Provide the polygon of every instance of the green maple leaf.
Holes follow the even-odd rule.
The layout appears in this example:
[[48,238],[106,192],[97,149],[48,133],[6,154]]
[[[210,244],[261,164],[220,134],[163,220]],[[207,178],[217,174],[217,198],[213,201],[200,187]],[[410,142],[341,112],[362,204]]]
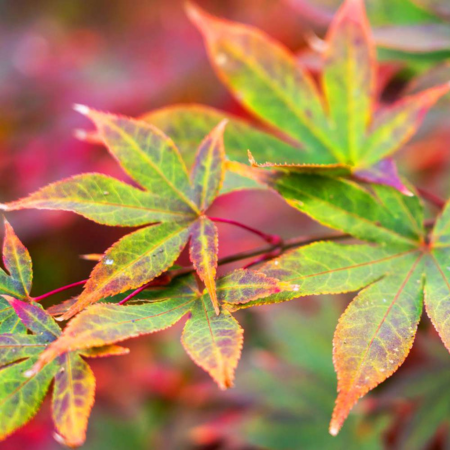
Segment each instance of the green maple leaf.
[[134,226],[156,224],[142,228],[124,237],[111,247],[93,270],[91,276],[78,300],[63,317],[67,319],[96,301],[146,284],[170,268],[190,239],[190,256],[198,274],[206,286],[217,314],[219,309],[215,287],[218,246],[218,233],[215,225],[204,213],[220,192],[225,172],[223,134],[226,121],[222,121],[204,139],[198,149],[191,176],[175,144],[159,130],[145,122],[98,112],[79,105],[77,110],[92,119],[97,127],[99,136],[124,169],[143,189],[139,189],[107,176],[99,174],[84,174],[54,183],[23,199],[2,206],[7,211],[30,208],[73,211],[101,224],[113,226]]
[[106,346],[93,349],[89,352],[70,352],[60,356],[38,373],[33,373],[32,369],[42,354],[61,335],[61,330],[53,319],[39,304],[26,302],[7,296],[8,302],[23,325],[29,330],[30,334],[19,334],[5,333],[0,335],[0,439],[3,439],[30,420],[37,412],[49,388],[51,381],[54,380],[52,399],[52,415],[60,441],[69,446],[75,447],[81,445],[85,440],[89,415],[94,402],[95,384],[95,377],[88,365],[80,356],[93,357],[127,354],[129,349],[116,346]]
[[[339,169],[339,173],[367,181],[391,185],[408,194],[397,175],[392,161],[382,162],[399,149],[415,132],[427,111],[450,87],[446,84],[403,99],[388,107],[376,107],[375,89],[376,81],[376,65],[375,48],[366,17],[362,0],[347,0],[337,14],[329,29],[325,44],[324,63],[320,93],[312,76],[299,66],[294,54],[260,31],[251,27],[216,18],[192,5],[188,6],[188,14],[204,36],[211,62],[219,77],[243,106],[267,127],[254,127],[244,121],[198,105],[171,107],[149,113],[143,118],[165,130],[179,142],[181,148],[188,148],[191,139],[202,135],[214,121],[222,117],[230,119],[225,143],[228,156],[237,162],[245,162],[244,150],[250,149],[257,160],[272,161],[281,169],[288,170],[292,164],[298,164],[297,170],[308,172],[329,172],[329,166]],[[235,178],[233,187],[238,188],[240,179]]]
[[95,379],[91,370],[78,353],[69,353],[57,359],[40,372],[26,377],[38,359],[39,355],[55,340],[59,337],[61,330],[48,313],[46,313],[38,303],[28,303],[8,297],[10,304],[21,321],[32,334],[0,334],[0,438],[4,438],[30,420],[38,410],[49,388],[50,383],[54,378],[54,386],[52,400],[53,419],[58,433],[62,441],[71,446],[79,446],[84,442],[89,414],[94,401]]
[[332,409],[333,398],[335,394],[335,384],[333,366],[330,357],[332,353],[332,327],[339,316],[339,306],[325,298],[319,301],[313,314],[306,310],[298,311],[288,307],[274,311],[263,322],[264,338],[270,343],[268,363],[264,364],[267,358],[261,356],[261,350],[257,348],[252,357],[247,359],[249,366],[241,369],[237,379],[238,394],[245,397],[247,407],[230,427],[230,438],[242,437],[245,443],[261,448],[276,450],[298,449],[307,450],[325,449],[329,450],[356,449],[382,449],[383,431],[389,423],[385,417],[372,417],[368,414],[358,414],[350,417],[347,425],[338,438],[330,436],[326,431],[327,422]]
[[[60,356],[75,350],[79,351],[113,344],[130,338],[163,330],[175,324],[184,316],[189,315],[182,334],[182,343],[192,360],[209,373],[222,389],[231,386],[243,343],[243,330],[228,310],[224,310],[220,315],[216,315],[207,289],[199,291],[195,278],[190,275],[176,279],[168,286],[162,289],[155,289],[142,292],[126,305],[119,305],[108,303],[92,305],[69,322],[61,337],[52,343],[40,357],[32,372],[39,373]],[[237,302],[255,300],[293,287],[288,283],[281,283],[277,280],[254,271],[240,269],[217,281],[217,299],[222,302],[230,301]]]
[[[330,428],[331,434],[336,434],[356,401],[395,372],[405,359],[412,345],[424,304],[427,313],[445,345],[450,351],[450,332],[446,324],[450,308],[450,203],[448,203],[428,237],[423,224],[423,211],[418,197],[405,197],[394,189],[384,186],[374,186],[375,198],[360,188],[339,180],[329,180],[331,184],[316,182],[315,176],[311,176],[310,195],[304,195],[302,185],[297,192],[292,188],[289,201],[304,211],[320,209],[320,221],[328,226],[332,222],[335,227],[358,238],[379,244],[341,245],[329,242],[321,242],[288,253],[262,267],[262,271],[265,275],[298,285],[298,292],[285,292],[261,300],[243,303],[230,302],[229,311],[264,303],[285,301],[300,296],[349,292],[362,290],[349,306],[339,321],[334,340],[334,362],[338,377],[338,397]],[[342,189],[346,190],[347,196],[342,194]]]
[[[29,253],[17,237],[9,223],[5,221],[5,236],[3,248],[3,259],[10,276],[1,270],[0,275],[0,368],[0,439],[4,439],[27,422],[35,415],[49,388],[50,383],[54,379],[52,405],[54,422],[61,441],[71,446],[78,446],[84,442],[89,414],[94,400],[95,380],[89,367],[80,356],[79,352],[70,352],[56,359],[42,371],[27,378],[24,374],[31,370],[47,347],[60,336],[61,330],[49,314],[37,303],[31,301],[32,263]],[[104,346],[81,354],[93,357],[127,353],[128,349],[116,346]]]
[[28,300],[32,282],[32,262],[28,251],[18,238],[10,224],[5,219],[5,236],[3,244],[3,259],[5,267],[9,275],[0,267],[0,334],[5,333],[26,334],[26,329],[17,316],[11,306],[1,295],[9,295],[19,299]]

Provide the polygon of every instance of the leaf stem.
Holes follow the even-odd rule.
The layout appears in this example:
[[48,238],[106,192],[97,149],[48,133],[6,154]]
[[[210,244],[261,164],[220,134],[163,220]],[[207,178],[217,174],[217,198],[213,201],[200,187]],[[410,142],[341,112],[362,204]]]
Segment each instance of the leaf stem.
[[445,206],[446,203],[447,202],[435,194],[426,190],[422,188],[417,187],[416,189],[421,197],[438,208],[441,209]]
[[79,286],[83,285],[89,280],[82,280],[77,282],[76,282],[56,289],[40,296],[32,298],[33,301],[38,302],[39,302],[51,296],[69,289]]
[[[255,249],[242,252],[219,259],[218,264],[221,265],[229,264],[234,262],[263,255],[265,256],[264,260],[270,259],[292,248],[303,246],[322,241],[334,241],[354,238],[351,235],[342,233],[338,234],[334,233],[315,237],[301,236],[286,240],[280,243],[259,247]],[[176,277],[196,272],[193,266],[188,266],[171,272],[172,279]],[[256,260],[249,264],[251,265],[256,264]]]
[[133,298],[141,292],[147,288],[151,285],[151,281],[150,283],[147,283],[142,286],[138,288],[122,300],[116,304],[121,305],[123,305],[124,304]]
[[233,220],[215,217],[210,217],[208,218],[214,222],[229,224],[236,226],[248,231],[260,237],[268,243],[274,245],[279,245],[282,241],[280,236],[267,234],[259,230],[252,227]]

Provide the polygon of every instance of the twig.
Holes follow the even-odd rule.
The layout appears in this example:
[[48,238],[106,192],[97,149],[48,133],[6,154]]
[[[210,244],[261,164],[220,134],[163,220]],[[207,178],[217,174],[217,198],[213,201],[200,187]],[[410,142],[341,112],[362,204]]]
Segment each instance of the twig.
[[138,288],[118,303],[118,305],[123,305],[141,292],[147,288],[150,287],[151,283],[147,283],[142,286]]
[[280,236],[267,234],[259,230],[252,227],[230,219],[226,219],[215,217],[209,217],[209,219],[215,222],[223,223],[233,225],[239,227],[256,235],[260,237],[268,243],[275,245],[281,242]]
[[[281,243],[268,246],[264,246],[254,249],[242,252],[219,259],[218,264],[221,265],[229,264],[235,262],[245,259],[256,257],[265,254],[269,254],[279,249],[277,255],[289,249],[310,244],[321,241],[334,241],[352,238],[352,236],[348,234],[339,234],[335,233],[333,234],[323,235],[315,237],[310,237],[302,236],[286,240]],[[192,265],[171,272],[173,278],[191,273],[195,271]]]
[[424,189],[420,187],[416,188],[420,196],[438,208],[441,209],[445,206],[446,203],[447,202],[435,194]]
[[59,288],[42,295],[37,297],[33,298],[34,301],[39,302],[53,295],[78,286],[84,285],[88,280],[83,280],[76,282]]

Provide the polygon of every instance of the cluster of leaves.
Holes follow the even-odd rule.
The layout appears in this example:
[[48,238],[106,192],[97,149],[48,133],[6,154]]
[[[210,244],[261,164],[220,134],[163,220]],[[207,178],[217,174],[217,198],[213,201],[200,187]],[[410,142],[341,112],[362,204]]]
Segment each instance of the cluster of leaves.
[[[338,376],[338,396],[329,431],[336,435],[356,401],[395,372],[410,351],[425,302],[427,313],[449,350],[450,332],[445,326],[450,310],[449,246],[450,238],[450,203],[446,206],[429,235],[424,223],[423,206],[413,187],[401,180],[391,156],[414,134],[428,109],[450,88],[448,83],[405,98],[389,106],[376,105],[376,53],[361,0],[347,0],[334,18],[326,39],[320,91],[310,73],[298,66],[295,56],[260,31],[213,17],[190,4],[188,14],[204,35],[214,68],[239,101],[263,123],[259,127],[202,106],[172,108],[151,113],[138,120],[102,113],[78,104],[75,109],[95,122],[96,132],[89,137],[103,142],[138,187],[101,174],[84,174],[56,182],[23,199],[1,206],[6,211],[30,208],[72,211],[105,226],[145,226],[125,236],[103,254],[77,300],[59,308],[62,320],[72,319],[62,331],[30,295],[32,265],[28,253],[7,225],[4,252],[7,273],[0,272],[0,293],[4,295],[0,338],[5,344],[0,351],[0,396],[1,436],[6,436],[33,416],[51,381],[55,377],[53,409],[58,433],[70,446],[83,443],[88,415],[93,402],[94,378],[82,357],[125,353],[116,342],[165,329],[188,315],[181,342],[192,359],[212,376],[222,389],[231,386],[243,343],[243,331],[231,313],[251,306],[284,302],[302,296],[361,291],[341,317],[334,338],[334,363]],[[206,211],[220,193],[256,187],[276,190],[288,204],[323,224],[366,243],[343,245],[330,242],[320,242],[292,250],[255,270],[241,269],[217,280],[218,231]],[[170,271],[186,245],[193,267]],[[167,273],[170,283],[162,287],[147,289],[160,274]],[[251,152],[251,168],[243,164],[248,148]],[[203,139],[194,157],[191,144]],[[271,162],[258,164],[253,157]],[[180,150],[165,133],[175,138]],[[272,244],[283,251],[283,243]],[[193,161],[191,174],[186,165]],[[368,190],[360,182],[371,183]]]

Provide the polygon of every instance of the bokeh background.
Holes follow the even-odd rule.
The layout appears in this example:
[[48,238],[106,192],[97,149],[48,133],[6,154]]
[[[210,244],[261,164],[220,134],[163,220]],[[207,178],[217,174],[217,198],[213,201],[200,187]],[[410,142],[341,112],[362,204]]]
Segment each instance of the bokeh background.
[[[327,430],[336,388],[331,342],[337,319],[350,297],[309,299],[242,312],[239,318],[245,329],[246,342],[234,389],[223,393],[184,353],[179,342],[180,327],[130,342],[131,355],[91,362],[99,385],[85,449],[251,450],[256,449],[431,449],[450,448],[448,421],[450,414],[450,357],[438,342],[428,322],[422,323],[416,347],[395,378],[360,402],[338,438],[329,437]],[[163,106],[179,103],[203,103],[243,116],[247,115],[217,79],[208,62],[200,35],[185,15],[183,0],[0,0],[0,201],[15,200],[50,182],[83,172],[102,172],[126,180],[125,176],[103,147],[75,140],[74,129],[89,129],[91,125],[71,108],[75,102],[106,111],[137,116]],[[380,102],[391,102],[400,95],[450,78],[450,9],[446,0],[370,0],[366,1],[380,52]],[[69,213],[22,211],[7,216],[32,254],[35,272],[34,296],[87,277],[93,263],[80,259],[80,254],[101,253],[128,230],[99,226]],[[260,27],[298,53],[299,62],[315,73],[320,72],[319,42],[340,0],[198,0],[199,4],[214,14]],[[449,99],[444,99],[426,120],[416,138],[397,157],[401,172],[419,185],[447,197],[449,192]],[[325,230],[292,209],[273,194],[257,191],[227,195],[214,204],[212,215],[233,218],[267,232],[289,237],[321,233]],[[61,447],[53,439],[49,404],[45,404],[34,420],[0,445],[0,449],[54,450]],[[220,257],[263,244],[255,236],[223,224],[220,228]],[[46,304],[67,299],[67,294],[49,300]]]

